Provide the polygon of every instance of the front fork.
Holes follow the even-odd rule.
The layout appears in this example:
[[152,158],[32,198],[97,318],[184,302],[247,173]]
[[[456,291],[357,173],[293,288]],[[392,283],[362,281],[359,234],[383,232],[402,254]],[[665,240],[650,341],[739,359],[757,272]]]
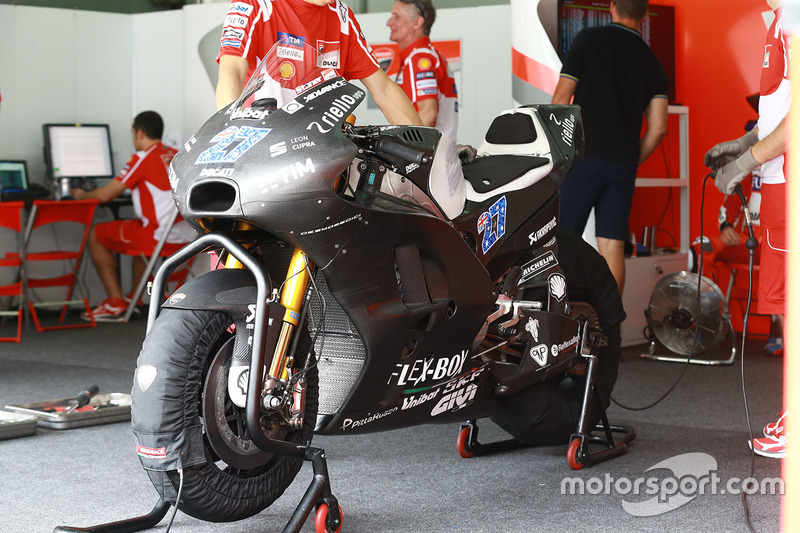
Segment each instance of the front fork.
[[[313,265],[302,251],[295,249],[279,296],[275,289],[272,300],[280,299],[281,308],[285,310],[280,322],[280,331],[267,373],[264,377],[260,401],[262,409],[281,412],[283,420],[293,429],[302,428],[305,403],[306,381],[304,374],[293,378],[291,371],[294,361],[294,355],[290,350],[294,332],[300,324],[303,305],[311,277]],[[250,368],[249,351],[248,358],[232,363],[228,387],[230,398],[240,407],[245,407],[247,395],[238,393],[248,388],[241,383],[240,372],[234,370],[234,364],[242,368]],[[225,268],[244,268],[243,264],[229,253],[225,259]],[[242,326],[249,328],[250,318]],[[270,322],[269,327],[277,327]],[[287,400],[291,395],[291,401]]]

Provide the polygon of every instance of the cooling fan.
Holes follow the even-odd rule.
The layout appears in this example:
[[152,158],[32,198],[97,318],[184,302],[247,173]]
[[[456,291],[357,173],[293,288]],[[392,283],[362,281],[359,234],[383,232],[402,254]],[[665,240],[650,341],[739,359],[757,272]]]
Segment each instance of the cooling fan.
[[[729,360],[714,360],[694,358],[699,354],[715,349],[724,337],[726,328],[734,341],[734,335],[723,294],[717,285],[707,278],[699,278],[697,274],[682,271],[664,276],[656,285],[652,291],[648,307],[645,313],[651,341],[650,352],[641,357],[663,361],[686,362],[709,365],[732,364],[736,351],[734,342]],[[671,352],[688,357],[682,358],[657,355],[655,351],[655,338]],[[698,282],[700,283],[699,304],[698,303]]]

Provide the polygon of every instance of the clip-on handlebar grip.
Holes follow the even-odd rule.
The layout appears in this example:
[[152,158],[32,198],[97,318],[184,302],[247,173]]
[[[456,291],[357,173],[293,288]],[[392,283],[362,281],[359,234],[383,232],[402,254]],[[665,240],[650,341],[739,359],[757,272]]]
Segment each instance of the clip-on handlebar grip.
[[375,144],[375,148],[388,154],[396,156],[408,161],[422,165],[430,162],[430,157],[425,152],[412,148],[406,146],[385,138],[380,138]]

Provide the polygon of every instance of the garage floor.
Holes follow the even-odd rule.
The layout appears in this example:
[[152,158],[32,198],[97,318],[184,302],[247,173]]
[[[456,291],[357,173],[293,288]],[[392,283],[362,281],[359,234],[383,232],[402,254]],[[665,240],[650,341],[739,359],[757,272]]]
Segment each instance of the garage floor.
[[[625,456],[576,472],[567,468],[566,446],[522,449],[491,456],[462,459],[454,448],[459,425],[431,425],[369,435],[315,438],[314,444],[326,449],[333,488],[344,512],[344,533],[398,532],[661,531],[747,531],[741,498],[727,490],[739,486],[734,478],[754,478],[758,488],[770,490],[763,481],[780,476],[780,460],[751,456],[747,446],[748,432],[742,395],[741,360],[728,367],[707,367],[640,360],[643,346],[625,348],[614,399],[633,408],[653,403],[685,372],[679,384],[666,399],[651,409],[633,412],[614,405],[609,413],[612,423],[634,425],[638,435]],[[159,498],[137,460],[129,423],[120,423],[65,430],[39,429],[34,436],[0,441],[0,492],[3,504],[2,533],[50,532],[58,525],[86,527],[148,513]],[[93,382],[104,392],[130,392],[136,359],[145,331],[144,319],[127,324],[101,324],[98,328],[45,333],[25,332],[22,344],[0,343],[0,406],[73,396]],[[758,431],[780,411],[782,360],[761,355],[762,340],[752,340],[745,348],[744,368],[753,432]],[[233,524],[211,524],[177,513],[172,532],[280,532],[312,477],[307,464],[281,499],[258,516]],[[779,527],[780,500],[778,495],[756,494],[746,498],[755,531],[776,531]],[[683,494],[648,503],[647,482],[670,494],[678,482]],[[481,441],[504,438],[503,432],[488,421],[482,421]],[[694,453],[695,470],[676,471],[675,455]],[[731,348],[725,346],[704,357],[726,358]],[[584,494],[569,494],[569,486],[584,487]],[[166,519],[153,531],[166,531]],[[637,481],[642,493],[632,493]],[[302,531],[314,531],[312,521]]]

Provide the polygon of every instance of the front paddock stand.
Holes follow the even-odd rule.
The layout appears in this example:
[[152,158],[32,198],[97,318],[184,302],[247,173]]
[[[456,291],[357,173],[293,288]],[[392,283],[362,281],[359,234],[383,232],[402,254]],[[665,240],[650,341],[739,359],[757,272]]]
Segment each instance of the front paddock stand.
[[156,505],[149,514],[134,518],[125,520],[83,528],[66,526],[59,526],[54,529],[54,533],[63,532],[115,533],[130,533],[140,531],[154,527],[160,522],[167,513],[171,505],[162,499],[159,499]]
[[[316,533],[339,533],[342,525],[342,512],[337,500],[331,493],[325,450],[317,448],[306,448],[304,460],[312,462],[313,478],[308,488],[284,529],[282,533],[299,533],[307,518],[316,507],[315,522]],[[158,502],[149,514],[135,518],[83,528],[67,526],[59,526],[54,529],[54,533],[65,532],[112,533],[131,533],[153,528],[162,520],[172,505],[160,498]]]

